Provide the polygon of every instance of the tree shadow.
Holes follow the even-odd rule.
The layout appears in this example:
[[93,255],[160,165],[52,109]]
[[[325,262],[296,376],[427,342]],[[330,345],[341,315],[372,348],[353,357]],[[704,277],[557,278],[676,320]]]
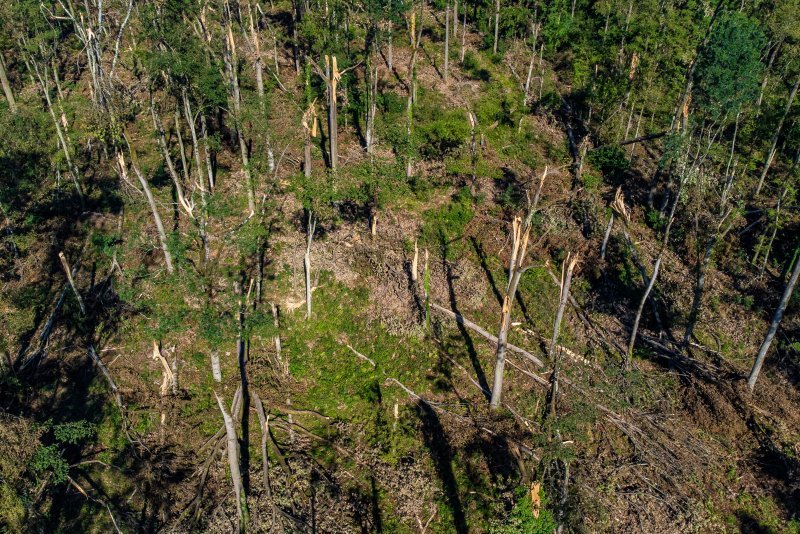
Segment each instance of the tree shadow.
[[430,453],[438,476],[442,483],[447,504],[453,515],[454,529],[459,534],[468,532],[466,520],[460,497],[453,467],[453,452],[437,415],[430,405],[420,399],[415,406],[422,425],[421,432],[424,442]]
[[[490,390],[486,376],[484,372],[471,336],[466,328],[461,322],[457,322],[457,327],[466,344],[467,351],[472,365],[484,394],[488,398]],[[455,277],[452,271],[452,264],[446,260],[447,244],[443,237],[441,241],[442,255],[442,262],[448,288],[448,292],[451,310],[457,314],[461,315],[458,306],[454,285],[454,281]]]
[[482,244],[475,236],[470,236],[470,241],[479,259],[480,265],[486,276],[495,297],[499,305],[502,306],[503,302],[503,297],[498,288],[494,275],[488,265],[488,259]]

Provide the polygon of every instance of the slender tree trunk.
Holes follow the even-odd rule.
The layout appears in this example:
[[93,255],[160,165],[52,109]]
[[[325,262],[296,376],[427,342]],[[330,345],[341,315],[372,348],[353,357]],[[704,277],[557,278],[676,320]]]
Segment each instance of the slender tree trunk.
[[11,111],[13,113],[17,113],[17,107],[16,102],[11,85],[7,77],[6,67],[2,51],[0,51],[0,81]]
[[[263,127],[265,131],[268,169],[270,173],[274,172],[275,164],[271,140],[267,123],[265,93],[263,74],[264,67],[260,44],[260,37],[255,24],[251,6],[248,0],[249,19],[251,38],[253,42],[255,56],[254,67],[256,78],[256,85],[260,109],[263,115]],[[276,76],[277,74],[277,52],[276,54]]]
[[444,57],[444,70],[443,75],[445,83],[448,81],[449,61],[449,53],[450,31],[449,29],[450,25],[450,8],[449,3],[446,7],[445,20],[445,34]]
[[208,192],[213,193],[215,186],[215,182],[213,166],[211,156],[211,147],[208,135],[207,122],[204,114],[200,113],[201,134],[203,138],[203,151],[207,174],[208,181],[207,182]]
[[463,18],[462,33],[461,42],[460,57],[460,61],[463,65],[465,54],[465,45],[467,29],[466,12],[466,8],[464,11]]
[[59,142],[66,162],[81,203],[83,206],[84,196],[80,182],[77,168],[72,160],[69,147],[66,136],[62,129],[62,125],[59,121],[55,113],[49,91],[49,85],[46,68],[40,70],[38,63],[32,58],[28,58],[28,63],[39,82],[40,87],[44,95],[48,111],[54,124]]
[[788,188],[784,187],[782,194],[779,197],[776,208],[775,219],[774,221],[771,235],[766,247],[759,273],[763,274],[766,268],[771,250],[779,228],[780,216],[782,204],[788,192]]
[[522,263],[527,250],[527,246],[530,233],[530,226],[523,223],[519,217],[515,217],[512,224],[512,234],[513,246],[509,264],[509,278],[503,302],[501,313],[501,321],[495,358],[496,358],[492,391],[490,402],[492,408],[497,408],[501,404],[507,344],[507,338],[511,323],[511,312],[519,281],[524,271]]
[[377,65],[373,70],[372,65],[372,60],[367,65],[365,82],[367,86],[366,90],[367,99],[365,129],[365,138],[366,150],[368,154],[373,154],[375,121],[377,110],[377,96],[378,70]]
[[[232,18],[228,8],[228,13],[222,18],[222,25],[224,49],[223,57],[230,84],[230,95],[233,105],[235,128],[241,156],[242,168],[245,178],[248,200],[248,208],[251,215],[255,213],[255,192],[249,162],[248,150],[242,129],[241,118],[241,93],[238,79],[236,47],[231,28]],[[201,121],[205,120],[201,116]]]
[[306,300],[306,318],[307,320],[311,318],[312,310],[312,298],[311,275],[311,247],[316,226],[316,217],[310,209],[308,212],[307,231],[307,244],[304,256],[305,286]]
[[772,48],[761,85],[759,94],[756,103],[755,117],[759,116],[765,90],[768,83],[770,71],[778,52],[782,46],[782,42],[779,42]]
[[531,56],[528,69],[526,80],[524,87],[524,99],[523,104],[527,105],[529,101],[530,88],[535,61],[537,54],[538,26],[531,22],[531,33],[532,43]]
[[331,56],[330,61],[326,55],[326,71],[325,75],[328,92],[328,118],[329,138],[331,169],[336,171],[338,164],[338,125],[337,96],[336,91],[340,74],[339,74],[336,56]]
[[561,352],[558,348],[557,343],[564,312],[568,299],[573,271],[579,260],[578,255],[568,254],[562,267],[562,273],[560,297],[554,324],[553,333],[549,349],[549,355],[554,366],[551,381],[550,416],[555,415],[559,385],[559,380],[561,357]]
[[[167,238],[161,218],[154,198],[152,192],[146,179],[141,172],[137,163],[137,159],[132,147],[126,140],[131,157],[131,165],[137,177],[149,204],[157,231],[160,243],[164,256],[166,269],[171,275],[174,271],[171,254],[169,250]],[[122,151],[117,151],[117,161],[120,171],[124,177],[127,173],[127,169]]]
[[182,184],[175,168],[166,142],[166,138],[162,122],[155,109],[151,94],[150,103],[150,109],[157,135],[158,144],[167,167],[168,173],[172,179],[178,201],[180,205],[186,212],[189,216],[193,218],[192,207],[186,200]]
[[[795,286],[800,275],[800,261],[796,261],[792,273],[791,277],[785,288],[779,303],[775,311],[770,325],[764,340],[755,359],[754,364],[748,379],[748,387],[752,391],[760,373],[764,360],[779,326],[788,303],[792,295]],[[800,246],[796,252],[800,251]]]
[[418,256],[419,258],[417,241],[415,238],[414,245],[414,254],[412,259],[411,268],[411,279],[415,284],[418,280]]
[[180,106],[176,101],[176,105],[174,113],[174,126],[176,135],[178,140],[179,152],[181,159],[182,171],[183,179],[186,184],[190,184],[189,170],[183,138],[181,133],[180,116]]
[[210,254],[206,232],[206,214],[207,202],[206,195],[208,191],[204,182],[200,151],[200,145],[197,134],[194,120],[186,88],[182,88],[182,96],[186,121],[189,127],[192,140],[192,150],[195,162],[196,186],[200,192],[202,212],[199,219],[199,233],[204,249],[204,257],[207,262],[210,258]]
[[600,256],[600,260],[605,260],[606,251],[608,242],[611,234],[614,222],[615,215],[612,211],[607,227],[601,247]]
[[715,244],[716,245],[719,236],[715,233],[708,241],[706,245],[703,257],[698,266],[696,284],[688,323],[684,335],[683,342],[684,346],[688,346],[690,340],[699,318],[706,279],[707,271]]
[[771,146],[756,188],[754,194],[755,198],[759,195],[765,179],[773,161],[776,151],[778,140],[785,120],[791,109],[795,97],[800,86],[800,77],[799,75],[792,88],[785,109],[773,134],[771,142]]
[[224,422],[227,439],[227,452],[229,467],[233,484],[240,532],[244,532],[247,528],[247,524],[249,519],[249,514],[247,504],[247,497],[245,492],[239,465],[239,445],[236,431],[233,419],[226,410],[220,397],[215,390],[215,394]]
[[500,0],[495,0],[494,26],[494,32],[493,53],[495,54],[497,53],[499,34],[500,7]]
[[392,71],[394,70],[393,61],[393,24],[390,20],[388,23],[387,40],[387,62],[389,70]]
[[307,133],[305,137],[304,148],[304,174],[307,179],[311,177],[312,162],[311,155],[311,138]]
[[650,279],[639,303],[633,324],[625,360],[625,371],[630,370],[630,366],[639,326],[643,312],[644,307],[651,292],[656,283],[663,257],[667,248],[672,226],[674,222],[676,210],[680,200],[680,194],[687,178],[681,177],[672,205],[659,252],[655,262],[653,274]]

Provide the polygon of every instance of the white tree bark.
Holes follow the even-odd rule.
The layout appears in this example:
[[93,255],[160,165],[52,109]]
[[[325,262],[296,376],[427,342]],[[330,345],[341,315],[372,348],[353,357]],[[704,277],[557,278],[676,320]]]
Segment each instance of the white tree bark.
[[782,319],[787,305],[792,295],[795,286],[800,275],[800,261],[796,261],[792,273],[791,277],[785,288],[781,298],[773,316],[765,338],[755,359],[754,364],[748,379],[748,387],[752,391],[760,373],[765,358]]

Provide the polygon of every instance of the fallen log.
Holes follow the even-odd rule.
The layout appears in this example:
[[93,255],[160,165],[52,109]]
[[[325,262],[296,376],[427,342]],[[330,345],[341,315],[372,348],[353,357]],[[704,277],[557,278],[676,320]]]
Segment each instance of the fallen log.
[[[476,324],[462,316],[435,303],[431,302],[430,306],[434,309],[481,335],[488,340],[496,344],[498,343],[498,338]],[[520,354],[540,368],[544,367],[543,362],[527,351],[508,342],[506,345],[508,349]]]

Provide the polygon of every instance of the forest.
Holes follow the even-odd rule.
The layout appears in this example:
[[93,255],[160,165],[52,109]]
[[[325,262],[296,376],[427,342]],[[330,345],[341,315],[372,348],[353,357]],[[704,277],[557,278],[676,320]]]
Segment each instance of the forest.
[[707,532],[800,533],[800,189],[800,0],[4,0],[0,10],[0,532],[379,532],[418,533]]

